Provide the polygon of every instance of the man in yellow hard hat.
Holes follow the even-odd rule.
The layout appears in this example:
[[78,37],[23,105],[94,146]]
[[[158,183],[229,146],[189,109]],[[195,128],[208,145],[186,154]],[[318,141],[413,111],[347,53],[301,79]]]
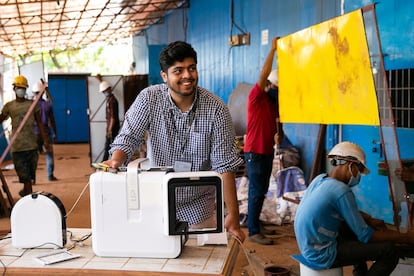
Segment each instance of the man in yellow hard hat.
[[[414,231],[412,230],[405,234],[388,229],[383,221],[371,217],[359,211],[351,188],[359,183],[361,176],[369,173],[366,163],[365,152],[357,145],[350,142],[342,142],[333,147],[328,156],[333,167],[329,174],[323,173],[313,179],[305,193],[297,209],[294,225],[296,239],[305,265],[316,270],[353,265],[354,267],[353,275],[391,275],[403,253],[398,249],[397,244],[414,244]],[[373,264],[368,268],[367,261]]]
[[[49,151],[49,145],[46,138],[46,134],[42,126],[40,118],[40,109],[38,105],[34,106],[33,112],[29,113],[31,105],[35,103],[34,102],[25,98],[26,92],[28,85],[27,79],[23,76],[20,75],[15,77],[13,84],[13,89],[16,95],[16,99],[9,102],[4,105],[0,115],[0,123],[10,117],[12,124],[12,138],[16,137],[11,147],[11,154],[16,172],[19,178],[19,182],[23,183],[24,187],[19,193],[20,196],[24,196],[32,193],[32,185],[36,178],[36,169],[38,157],[37,144],[37,137],[34,132],[34,122],[36,121],[39,126],[39,130],[44,138],[46,151]],[[16,132],[21,124],[23,124],[23,126],[19,132]]]

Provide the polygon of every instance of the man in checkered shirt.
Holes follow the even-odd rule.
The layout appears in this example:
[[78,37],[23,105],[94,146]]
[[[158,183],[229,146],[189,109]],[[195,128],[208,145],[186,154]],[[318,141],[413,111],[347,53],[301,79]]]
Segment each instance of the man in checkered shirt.
[[[116,168],[129,162],[135,150],[143,144],[146,131],[148,131],[148,156],[153,166],[170,166],[179,167],[185,171],[213,170],[222,175],[224,189],[224,199],[227,210],[225,225],[227,231],[243,241],[245,237],[240,227],[238,207],[234,172],[243,161],[239,157],[236,146],[231,116],[228,108],[220,98],[207,90],[198,86],[197,54],[189,43],[178,41],[170,44],[160,52],[159,61],[164,84],[153,85],[141,91],[125,115],[124,123],[120,132],[113,142],[110,152],[112,158],[104,163],[110,166]],[[177,215],[179,219],[188,221],[190,226],[200,225],[214,215],[215,198],[213,190],[188,187],[177,198]]]

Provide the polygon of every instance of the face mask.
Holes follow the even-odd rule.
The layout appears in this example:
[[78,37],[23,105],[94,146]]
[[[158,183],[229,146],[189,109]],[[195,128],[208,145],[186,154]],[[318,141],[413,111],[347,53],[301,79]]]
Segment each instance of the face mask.
[[103,93],[105,97],[107,97],[111,94],[109,92],[105,92]]
[[24,88],[16,88],[15,90],[16,96],[20,98],[24,98],[24,97],[26,93],[26,89]]
[[271,87],[267,93],[272,100],[275,101],[277,100],[278,96],[278,88],[274,89],[272,88]]
[[351,164],[350,163],[349,167],[348,167],[351,174],[351,178],[349,179],[348,184],[349,187],[353,187],[359,184],[361,177],[361,175],[359,171],[358,171],[356,176],[353,176],[351,166],[353,165]]

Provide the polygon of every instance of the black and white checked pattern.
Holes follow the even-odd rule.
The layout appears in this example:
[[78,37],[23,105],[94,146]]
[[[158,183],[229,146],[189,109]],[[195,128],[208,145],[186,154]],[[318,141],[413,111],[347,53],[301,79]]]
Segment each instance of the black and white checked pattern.
[[[181,112],[172,101],[166,84],[160,84],[151,86],[141,91],[125,115],[124,123],[120,132],[112,144],[111,153],[115,150],[121,150],[126,153],[128,162],[135,151],[144,141],[144,134],[148,129],[149,149],[148,155],[153,166],[173,166],[175,161],[191,162],[191,171],[210,170],[222,173],[231,171],[235,172],[242,161],[239,156],[236,146],[231,116],[228,108],[220,98],[203,88],[198,87],[193,107],[187,112]],[[210,216],[214,210],[215,205],[211,201],[213,195],[199,189],[187,189],[187,193],[181,194],[179,199],[182,203],[189,200],[194,204],[181,204],[178,213],[181,219],[189,221],[190,225],[199,223]]]

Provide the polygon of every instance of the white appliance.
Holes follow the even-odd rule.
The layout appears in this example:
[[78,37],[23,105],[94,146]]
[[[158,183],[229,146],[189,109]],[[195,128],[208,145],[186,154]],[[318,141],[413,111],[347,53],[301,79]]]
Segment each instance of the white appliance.
[[12,245],[16,248],[59,248],[65,245],[67,240],[66,233],[66,211],[61,201],[52,194],[44,192],[38,192],[25,196],[17,201],[12,210],[11,215],[11,223]]
[[[143,169],[143,159],[138,159],[129,164],[126,172],[115,173],[98,171],[90,175],[91,220],[92,224],[92,247],[95,254],[102,257],[137,257],[160,258],[177,258],[180,254],[189,234],[218,233],[223,232],[224,226],[222,184],[221,177],[216,173],[211,171],[197,172],[172,172],[167,168],[161,168]],[[175,188],[189,185],[213,185],[216,190],[216,197],[217,227],[213,229],[194,231],[189,231],[186,223],[177,221],[175,206]]]

